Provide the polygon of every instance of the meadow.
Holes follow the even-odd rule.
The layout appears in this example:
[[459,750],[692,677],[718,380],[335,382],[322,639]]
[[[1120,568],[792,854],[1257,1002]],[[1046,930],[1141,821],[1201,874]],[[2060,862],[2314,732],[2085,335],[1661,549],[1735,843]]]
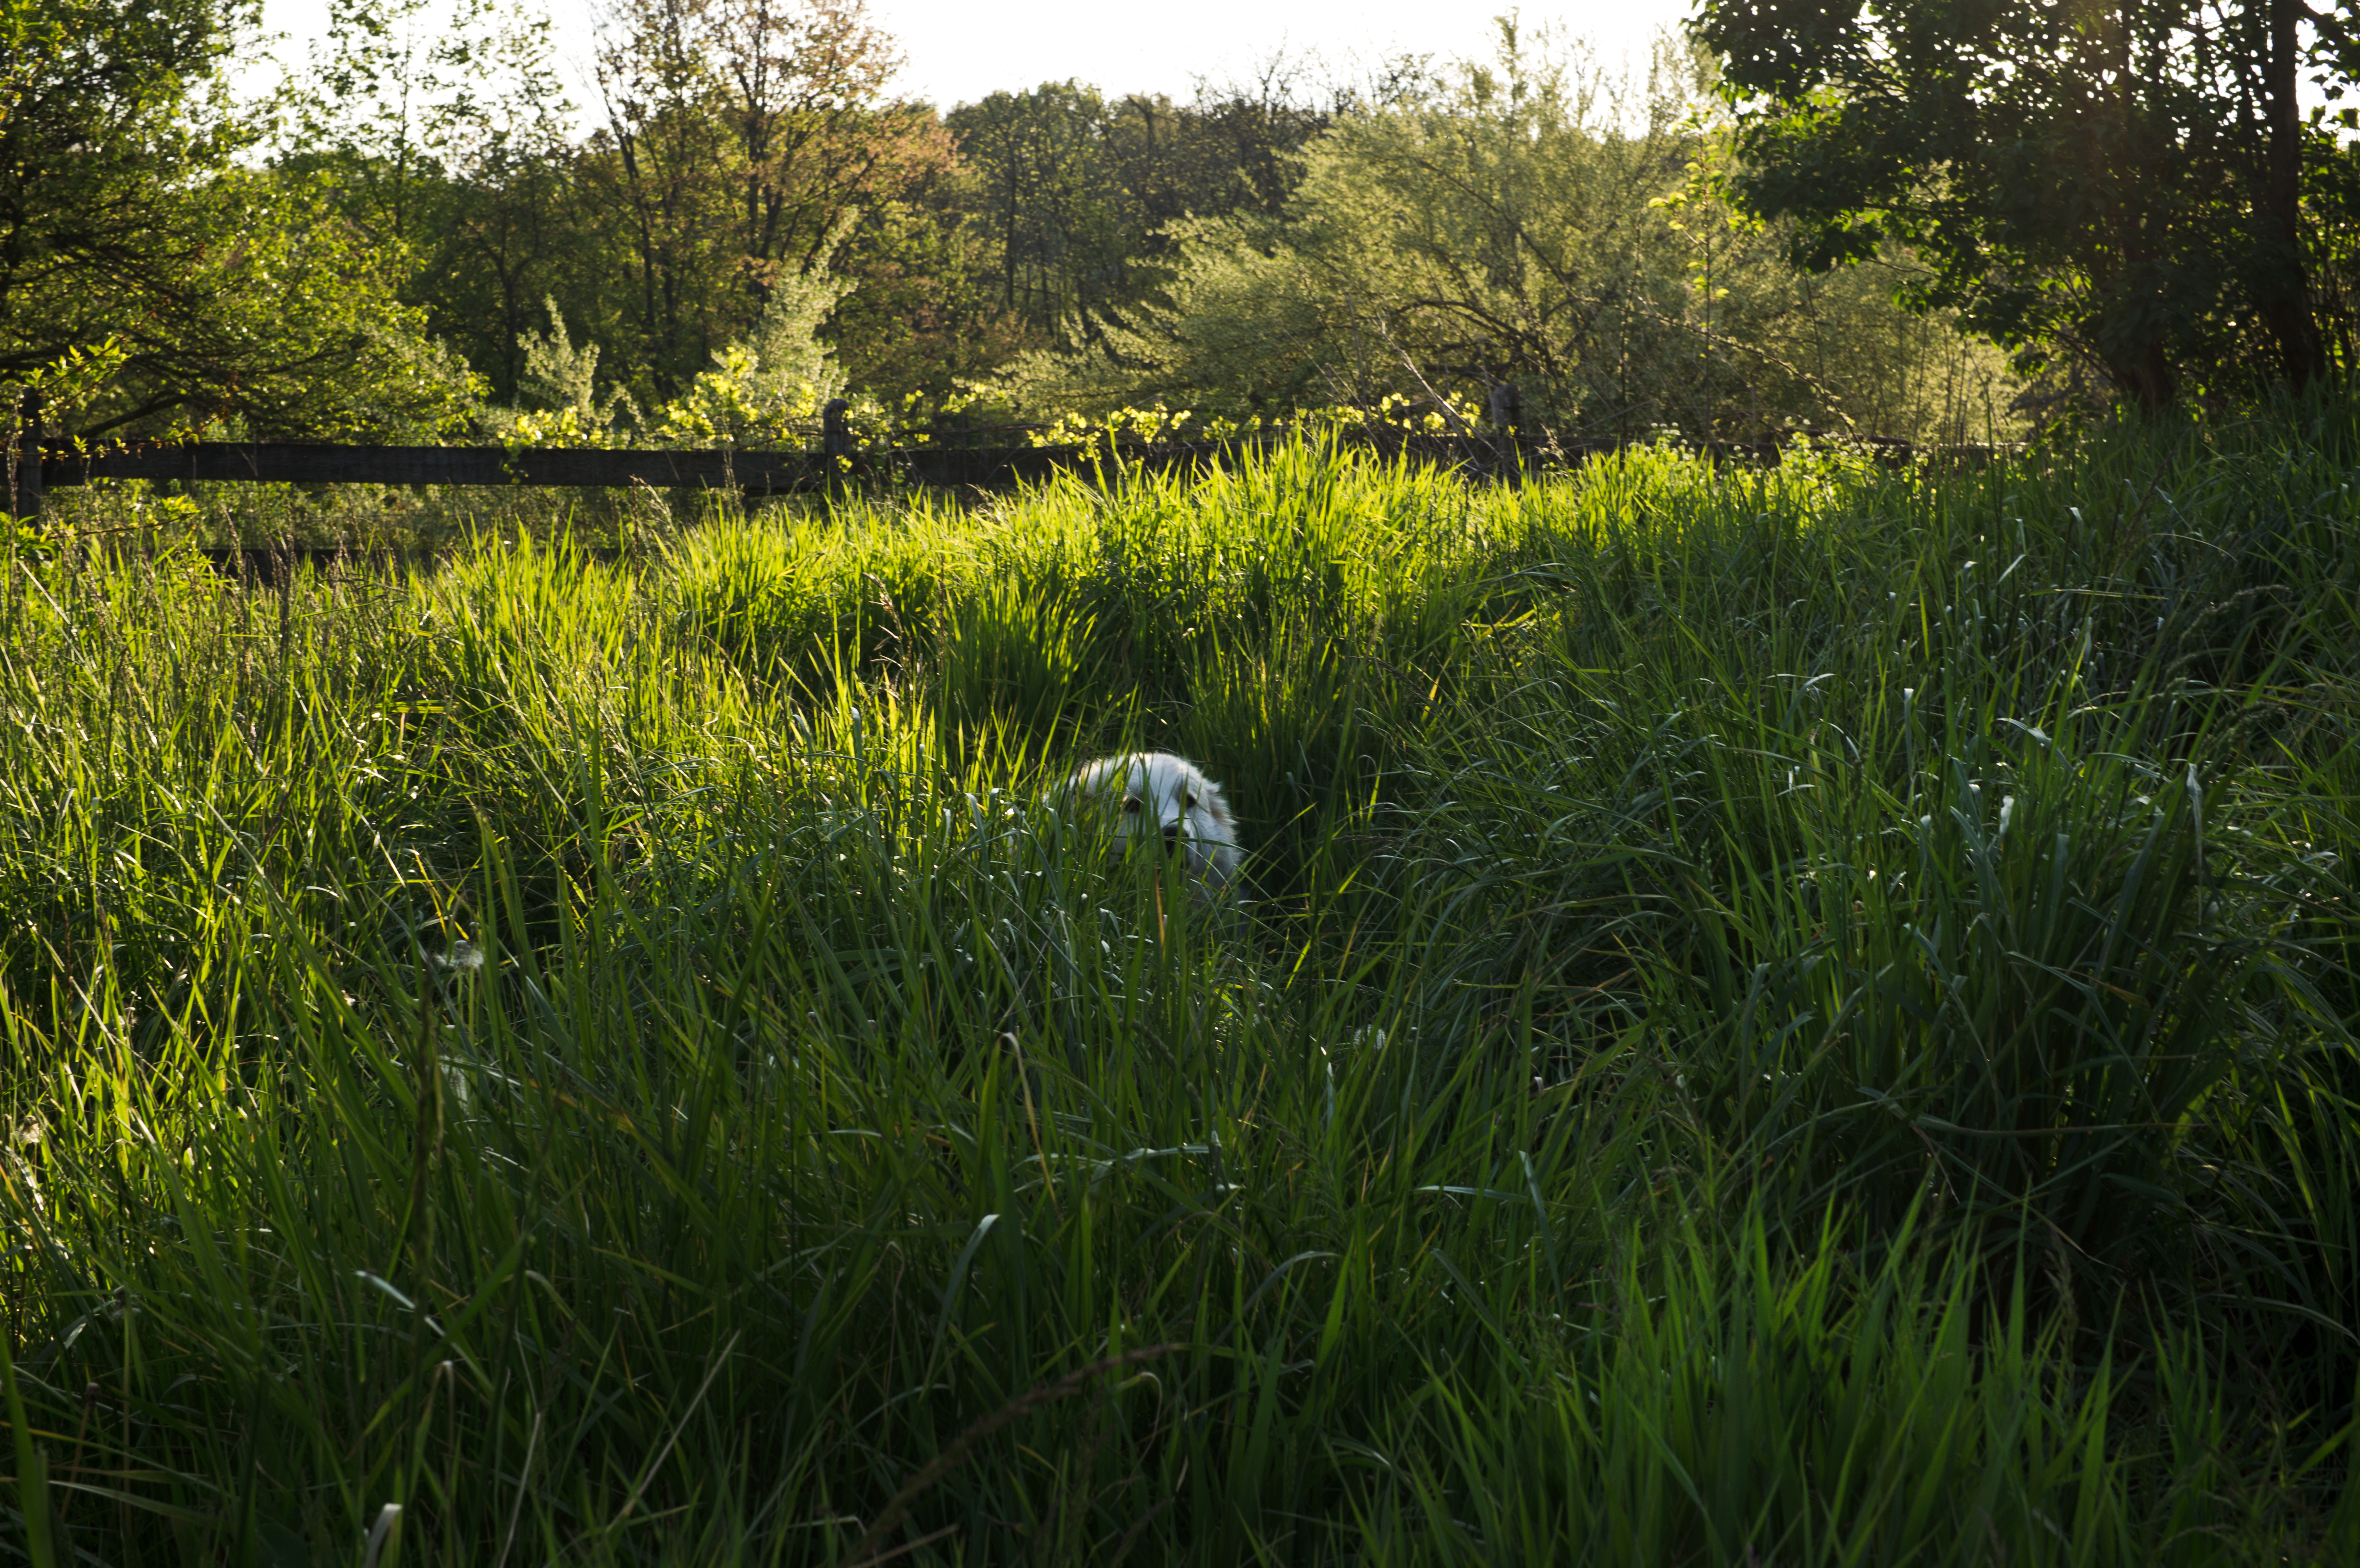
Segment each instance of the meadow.
[[[1892,470],[1836,452],[1761,471],[1643,451],[1512,489],[1306,443],[1232,473],[1070,482],[978,503],[918,494],[712,514],[595,561],[559,536],[489,529],[428,574],[306,574],[283,593],[222,581],[184,549],[17,545],[0,589],[0,983],[8,1463],[0,1553],[35,1563],[1232,1563],[2177,1564],[2360,1561],[2360,1104],[2352,865],[2360,846],[2360,414],[2325,403],[2247,420],[2111,429],[1976,471]],[[1181,750],[1226,783],[1250,846],[1246,898],[1211,907],[1061,807],[1054,785],[1079,760],[1129,746]]]

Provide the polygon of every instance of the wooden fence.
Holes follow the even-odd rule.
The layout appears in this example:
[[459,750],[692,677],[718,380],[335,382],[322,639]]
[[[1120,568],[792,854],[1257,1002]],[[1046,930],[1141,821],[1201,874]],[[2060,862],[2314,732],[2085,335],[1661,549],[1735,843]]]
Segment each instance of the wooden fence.
[[[926,485],[997,488],[1074,472],[1218,465],[1284,440],[1281,434],[1251,435],[1228,441],[1038,446],[925,445],[859,449],[853,441],[840,404],[831,404],[818,451],[638,450],[212,442],[128,444],[89,451],[37,443],[38,403],[29,398],[13,457],[12,516],[37,518],[47,491],[106,480],[171,482],[687,488],[763,495],[818,491],[839,484],[892,481]],[[1350,436],[1356,443],[1452,465],[1480,475],[1511,479],[1535,469],[1568,465],[1641,443],[1611,440],[1536,445],[1476,433],[1421,436],[1375,430]],[[1695,448],[1718,458],[1775,464],[1782,442],[1713,442]],[[1917,455],[1906,441],[1870,442],[1887,462],[1908,463]],[[1985,461],[1990,448],[1943,449],[1953,460]]]
[[824,452],[636,450],[474,447],[400,447],[201,441],[82,452],[52,447],[19,458],[16,516],[35,515],[45,492],[104,480],[253,483],[687,488],[763,495],[821,490],[840,480],[895,478],[923,485],[998,487],[1109,462],[1154,468],[1224,459],[1244,443],[1168,443],[1116,447],[907,448],[832,455]]

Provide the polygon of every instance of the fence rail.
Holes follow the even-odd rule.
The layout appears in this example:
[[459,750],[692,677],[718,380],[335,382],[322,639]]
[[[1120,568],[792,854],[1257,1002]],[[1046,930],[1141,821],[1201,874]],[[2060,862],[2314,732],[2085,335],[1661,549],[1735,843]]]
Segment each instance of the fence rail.
[[1224,459],[1250,442],[999,448],[913,447],[834,455],[825,451],[715,451],[461,447],[379,447],[285,443],[189,442],[84,452],[56,446],[19,452],[16,512],[21,517],[37,514],[45,492],[102,481],[134,480],[184,482],[681,488],[773,495],[819,490],[844,477],[893,476],[925,485],[995,487],[1080,469],[1111,459],[1126,466],[1158,468]]
[[[892,478],[930,485],[996,487],[1109,465],[1148,470],[1223,463],[1285,439],[1272,433],[1223,441],[1010,447],[944,445],[857,449],[834,408],[820,451],[637,450],[211,442],[151,443],[85,451],[34,441],[38,409],[28,407],[13,458],[12,515],[37,517],[46,491],[105,481],[607,487],[727,490],[755,495],[815,491],[847,479]],[[1404,453],[1502,477],[1577,463],[1651,441],[1604,440],[1540,446],[1478,434],[1423,435],[1380,432],[1352,438],[1391,454]],[[1980,463],[1994,455],[1989,447],[1953,447],[1920,453],[1901,441],[1866,442],[1886,462],[1907,463],[1921,454]],[[1719,458],[1775,464],[1784,441],[1692,442],[1691,449]]]
[[775,489],[807,484],[823,475],[825,458],[803,452],[473,447],[410,447],[200,441],[80,453],[52,448],[43,451],[39,468],[44,490],[108,480],[464,485]]

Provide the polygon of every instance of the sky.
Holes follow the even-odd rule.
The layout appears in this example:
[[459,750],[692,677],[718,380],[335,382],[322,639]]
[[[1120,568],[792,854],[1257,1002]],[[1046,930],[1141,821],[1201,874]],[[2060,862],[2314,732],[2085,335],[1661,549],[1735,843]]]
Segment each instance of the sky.
[[[901,95],[947,107],[999,91],[1075,78],[1114,93],[1159,93],[1185,101],[1198,78],[1241,79],[1277,52],[1316,56],[1330,70],[1406,50],[1449,58],[1488,55],[1493,36],[1489,17],[1511,5],[1434,4],[1432,0],[1192,0],[1186,6],[1086,0],[1016,0],[991,5],[970,0],[869,0],[871,17],[899,40],[907,61],[898,84]],[[1541,0],[1516,7],[1526,28],[1549,24],[1589,40],[1605,62],[1622,57],[1643,66],[1652,32],[1676,24],[1692,9],[1688,0],[1618,0],[1613,4]],[[595,103],[590,73],[592,0],[524,0],[546,5],[558,31],[560,53],[577,104]],[[266,27],[289,37],[281,56],[300,63],[306,42],[325,33],[327,0],[265,0]]]
[[[941,104],[977,99],[996,89],[1076,77],[1114,93],[1152,92],[1186,99],[1196,78],[1243,76],[1282,49],[1338,63],[1406,50],[1451,57],[1489,54],[1492,38],[1491,16],[1512,6],[1391,0],[1195,0],[1187,5],[1111,5],[1103,0],[1032,0],[1022,4],[982,5],[950,0],[871,0],[872,13],[903,45],[910,93]],[[1643,64],[1651,29],[1675,24],[1691,9],[1685,0],[1624,0],[1612,5],[1527,4],[1517,9],[1525,27],[1554,23],[1590,40],[1608,59],[1625,52]]]

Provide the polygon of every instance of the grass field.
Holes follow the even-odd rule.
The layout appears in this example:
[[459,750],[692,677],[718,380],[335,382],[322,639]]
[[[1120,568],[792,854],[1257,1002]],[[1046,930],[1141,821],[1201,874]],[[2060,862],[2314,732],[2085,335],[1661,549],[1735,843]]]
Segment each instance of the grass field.
[[[1511,491],[1305,446],[1222,477],[1054,488],[968,509],[925,499],[713,518],[602,567],[541,542],[485,543],[429,576],[245,591],[182,554],[71,562],[20,550],[0,591],[0,949],[9,1467],[0,1551],[37,1563],[2190,1563],[2359,1562],[2359,995],[2351,866],[2360,846],[2360,417],[2334,408],[2237,425],[2123,431],[1981,474],[1894,473],[1831,459],[1763,474],[1646,453]],[[1207,909],[1059,811],[1053,784],[1079,759],[1130,745],[1183,750],[1227,783],[1251,846],[1249,900]]]

